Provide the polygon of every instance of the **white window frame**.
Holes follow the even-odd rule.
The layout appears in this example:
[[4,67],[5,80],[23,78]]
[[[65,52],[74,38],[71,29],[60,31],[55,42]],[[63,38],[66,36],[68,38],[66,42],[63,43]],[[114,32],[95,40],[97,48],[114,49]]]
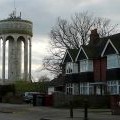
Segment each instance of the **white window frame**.
[[120,55],[116,54],[109,54],[111,55],[107,55],[107,69],[120,68]]
[[120,80],[110,80],[112,81],[107,81],[107,88],[110,95],[113,95],[120,94]]
[[85,60],[80,60],[80,72],[92,72],[93,70],[93,60],[83,59]]
[[73,93],[73,84],[71,83],[67,83],[66,86],[66,94],[68,94],[72,95]]
[[79,84],[78,83],[74,83],[73,86],[73,95],[79,95]]
[[70,83],[66,84],[66,94],[74,95],[78,95],[79,93],[78,84],[76,83]]
[[66,74],[71,74],[73,69],[73,65],[72,62],[68,62],[67,64],[66,62]]
[[69,62],[67,63],[66,64],[66,69],[65,67],[66,71],[65,69],[66,73],[67,74],[78,73],[78,64],[77,63]]
[[81,82],[80,85],[80,95],[89,95],[90,93],[90,87],[91,87],[89,82]]

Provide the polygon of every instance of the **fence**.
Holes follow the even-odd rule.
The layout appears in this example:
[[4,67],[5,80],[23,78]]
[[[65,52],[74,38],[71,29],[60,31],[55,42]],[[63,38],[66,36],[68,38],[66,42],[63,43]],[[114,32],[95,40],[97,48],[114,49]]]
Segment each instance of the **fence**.
[[75,108],[78,107],[83,107],[84,105],[84,100],[87,99],[88,101],[88,103],[89,107],[94,108],[109,108],[110,106],[110,96],[106,95],[107,96],[103,96],[97,95],[99,96],[83,95],[67,95],[63,93],[59,92],[55,92],[53,95],[53,106],[56,107],[68,107],[71,100],[72,102],[73,100],[73,105]]

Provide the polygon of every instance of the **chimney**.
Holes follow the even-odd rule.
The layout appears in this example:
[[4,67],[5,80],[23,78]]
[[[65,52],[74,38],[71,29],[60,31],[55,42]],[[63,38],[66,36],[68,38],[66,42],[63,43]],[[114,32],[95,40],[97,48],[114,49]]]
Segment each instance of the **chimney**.
[[91,30],[90,39],[90,44],[92,45],[96,45],[97,41],[98,43],[99,38],[99,34],[97,33],[97,29],[93,29],[95,30]]

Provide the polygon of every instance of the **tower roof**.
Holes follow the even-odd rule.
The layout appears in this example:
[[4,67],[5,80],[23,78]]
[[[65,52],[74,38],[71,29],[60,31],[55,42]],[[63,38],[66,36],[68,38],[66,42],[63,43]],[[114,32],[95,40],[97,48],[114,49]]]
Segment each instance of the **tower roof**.
[[32,28],[33,26],[31,21],[25,20],[18,18],[9,18],[7,19],[1,20],[0,23],[0,34],[7,34],[11,33],[24,34],[32,36],[33,35],[32,30]]
[[11,34],[15,33],[20,34],[24,34],[32,36],[33,35],[32,30],[32,26],[33,28],[32,22],[28,20],[25,20],[21,19],[21,11],[19,16],[16,16],[16,10],[14,10],[9,16],[7,19],[1,20],[0,21],[0,32],[1,36],[3,34],[10,34],[11,32]]

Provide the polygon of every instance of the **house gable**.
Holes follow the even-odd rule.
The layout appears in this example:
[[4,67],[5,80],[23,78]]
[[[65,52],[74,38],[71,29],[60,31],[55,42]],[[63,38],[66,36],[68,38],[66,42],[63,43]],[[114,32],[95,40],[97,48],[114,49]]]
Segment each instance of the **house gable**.
[[63,59],[62,63],[71,62],[73,62],[72,58],[67,50],[66,53]]
[[76,62],[77,61],[85,59],[88,59],[88,57],[83,48],[84,47],[81,47],[76,58]]
[[118,54],[119,53],[115,46],[113,44],[110,39],[109,39],[106,44],[102,52],[101,57],[111,54]]
[[104,53],[104,55],[115,54],[116,52],[114,48],[113,48],[111,44],[108,44],[108,45]]

